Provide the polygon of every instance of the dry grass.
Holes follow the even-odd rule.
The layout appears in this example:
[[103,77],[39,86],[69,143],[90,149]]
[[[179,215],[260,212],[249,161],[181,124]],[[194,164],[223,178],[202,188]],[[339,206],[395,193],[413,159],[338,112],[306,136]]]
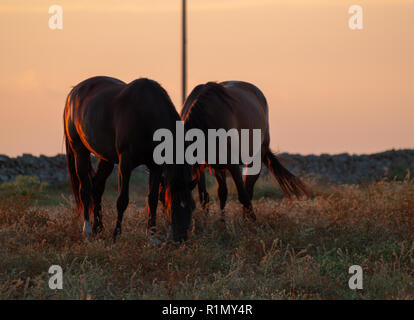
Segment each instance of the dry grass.
[[[38,206],[25,196],[13,196],[0,201],[0,299],[319,299],[414,299],[414,182],[407,179],[402,182],[386,181],[360,186],[335,186],[313,182],[313,200],[292,203],[276,198],[260,198],[254,204],[258,219],[254,224],[241,219],[241,208],[237,201],[230,201],[227,206],[226,224],[221,223],[216,203],[211,206],[209,217],[197,209],[194,215],[191,240],[180,246],[168,243],[159,248],[149,245],[146,236],[146,221],[145,206],[130,204],[125,215],[123,233],[117,245],[112,246],[111,235],[115,214],[114,201],[104,201],[105,231],[91,242],[83,241],[81,234],[81,219],[75,216],[71,199],[67,194],[58,205]],[[355,291],[348,289],[348,267],[355,264],[362,265],[364,272],[364,290]],[[51,264],[61,265],[64,271],[64,289],[55,291],[48,288],[48,270]],[[161,235],[166,233],[163,215],[160,211],[158,222]]]

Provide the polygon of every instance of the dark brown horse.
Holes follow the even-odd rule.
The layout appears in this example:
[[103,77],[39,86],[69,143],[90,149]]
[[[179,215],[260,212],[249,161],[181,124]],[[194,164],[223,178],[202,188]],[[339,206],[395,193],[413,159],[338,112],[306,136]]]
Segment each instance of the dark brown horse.
[[[167,93],[157,82],[147,79],[138,79],[127,84],[117,79],[108,77],[93,77],[78,84],[72,89],[67,98],[64,113],[64,124],[69,175],[77,205],[80,211],[83,207],[84,219],[84,233],[88,237],[92,232],[89,220],[89,211],[93,209],[94,215],[93,231],[97,232],[103,228],[101,209],[101,200],[107,179],[118,162],[119,192],[117,203],[117,219],[113,235],[114,242],[121,231],[122,218],[129,201],[129,183],[131,172],[134,168],[142,164],[146,165],[149,170],[148,212],[149,216],[148,226],[151,235],[156,224],[156,210],[158,202],[158,193],[161,176],[165,177],[167,197],[167,207],[170,217],[174,240],[179,241],[186,240],[192,212],[191,183],[191,173],[188,165],[170,165],[160,166],[154,163],[153,151],[157,143],[152,140],[156,129],[164,128],[175,132],[175,122],[181,120]],[[95,173],[92,167],[90,157],[91,152],[100,160]]]
[[[261,160],[274,175],[285,195],[290,199],[291,192],[298,197],[305,195],[309,197],[309,193],[305,185],[282,165],[269,147],[270,141],[268,111],[268,106],[265,96],[257,87],[250,83],[238,81],[229,81],[220,83],[210,82],[196,87],[185,101],[181,114],[181,118],[185,123],[185,130],[197,128],[202,130],[207,137],[207,130],[223,128],[227,131],[235,127],[239,133],[241,129],[261,129]],[[217,191],[221,209],[223,213],[227,197],[226,171],[229,171],[237,188],[239,200],[247,211],[252,219],[255,219],[251,202],[254,186],[260,174],[246,175],[243,183],[239,164],[207,164],[214,173],[218,183]],[[201,205],[205,207],[209,199],[206,189],[204,173],[205,165],[200,165],[192,172],[198,176],[198,188]],[[232,151],[228,145],[228,154]]]

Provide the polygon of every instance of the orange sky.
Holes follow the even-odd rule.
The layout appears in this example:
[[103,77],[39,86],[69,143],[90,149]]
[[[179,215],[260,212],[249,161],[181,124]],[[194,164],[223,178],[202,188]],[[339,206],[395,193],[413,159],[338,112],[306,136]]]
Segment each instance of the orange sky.
[[[414,92],[413,88],[414,64],[414,1],[390,0],[188,0],[188,70],[188,90],[205,81],[242,80],[253,82],[266,94],[270,107],[271,131],[271,145],[275,151],[298,153],[369,153],[394,148],[414,148]],[[0,154],[17,155],[24,153],[53,155],[63,151],[62,113],[66,96],[71,87],[85,78],[96,75],[109,75],[128,81],[143,76],[155,79],[164,86],[180,110],[180,0],[88,0],[68,0],[38,1],[2,0],[0,4]],[[348,27],[348,9],[353,3],[364,7],[364,31],[351,31]],[[53,31],[48,28],[48,7],[56,3],[63,7],[63,30]]]

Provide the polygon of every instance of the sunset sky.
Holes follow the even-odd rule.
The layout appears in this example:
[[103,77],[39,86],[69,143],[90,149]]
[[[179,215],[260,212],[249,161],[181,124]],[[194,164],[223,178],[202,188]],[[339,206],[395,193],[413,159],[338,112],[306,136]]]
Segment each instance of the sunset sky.
[[[370,153],[395,148],[414,148],[414,1],[385,0],[188,0],[188,93],[195,85],[209,81],[242,80],[252,82],[264,92],[270,107],[271,146],[275,151],[307,154],[332,153]],[[181,60],[180,18],[181,0],[50,0],[1,0],[0,5],[0,153],[14,156],[26,153],[52,155],[63,152],[63,125],[62,115],[66,96],[72,86],[89,77],[97,75],[113,76],[128,82],[140,77],[147,77],[159,81],[171,96],[178,110],[181,109]],[[348,26],[349,7],[355,4],[364,8],[364,30],[351,31]],[[48,9],[53,3],[63,6],[63,30],[50,30],[48,24],[49,16]]]

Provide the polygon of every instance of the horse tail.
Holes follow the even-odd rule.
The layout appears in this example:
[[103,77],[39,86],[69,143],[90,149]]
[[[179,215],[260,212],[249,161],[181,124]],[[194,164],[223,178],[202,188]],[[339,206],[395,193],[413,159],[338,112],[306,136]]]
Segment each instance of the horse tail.
[[274,153],[269,149],[268,149],[265,155],[264,163],[267,167],[272,173],[275,177],[282,191],[283,191],[287,198],[291,199],[291,193],[295,195],[298,200],[300,196],[305,195],[309,200],[310,196],[310,192],[304,183],[281,164]]
[[68,138],[65,133],[66,154],[67,160],[68,171],[69,179],[75,199],[77,207],[77,210],[79,213],[82,206],[82,204],[80,196],[80,183],[76,170],[75,155],[70,145]]

